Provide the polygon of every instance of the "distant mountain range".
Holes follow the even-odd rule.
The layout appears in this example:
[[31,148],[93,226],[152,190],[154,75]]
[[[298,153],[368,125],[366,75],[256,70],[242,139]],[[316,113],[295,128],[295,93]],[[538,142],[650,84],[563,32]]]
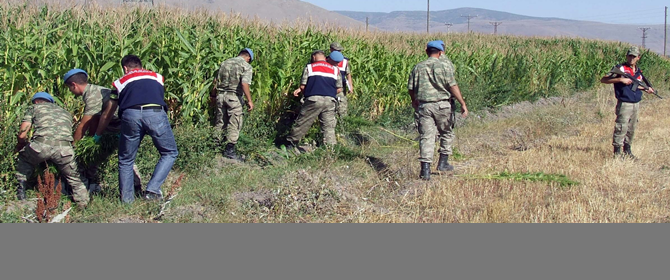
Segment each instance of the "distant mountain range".
[[[497,27],[498,34],[550,37],[580,37],[613,41],[620,41],[638,45],[642,44],[642,32],[639,27],[651,27],[647,32],[646,47],[658,53],[663,53],[664,25],[623,25],[602,23],[598,22],[536,17],[515,14],[490,10],[473,8],[460,8],[458,9],[431,12],[431,32],[467,32],[468,27],[467,20],[464,16],[477,16],[470,19],[470,31],[490,34],[494,32],[493,21],[502,23]],[[426,11],[402,11],[387,13],[377,13],[342,11],[335,11],[341,14],[364,23],[368,17],[370,25],[379,29],[387,31],[426,32]],[[447,27],[448,22],[454,26]]]
[[[213,12],[218,11],[228,13],[233,12],[252,19],[256,17],[269,22],[280,23],[286,22],[293,23],[297,21],[304,22],[311,22],[319,24],[325,23],[335,25],[351,28],[364,28],[364,23],[352,19],[335,12],[329,11],[309,3],[297,0],[154,0],[153,4],[157,6],[162,5],[173,6],[188,9],[205,9]],[[29,3],[42,3],[46,2],[64,5],[84,5],[85,3],[91,5],[98,5],[104,7],[127,5],[151,5],[152,0],[148,0],[149,3],[125,3],[121,0],[30,0]],[[1,1],[20,2],[24,2],[17,0],[3,0]]]
[[[468,27],[466,15],[477,16],[470,19],[470,31],[481,33],[493,33],[494,28],[491,22],[500,22],[497,34],[550,37],[578,37],[631,43],[637,45],[642,45],[642,33],[638,27],[651,27],[647,34],[646,47],[658,53],[663,53],[664,25],[654,25],[648,26],[607,24],[598,22],[536,17],[476,8],[460,8],[458,9],[431,12],[431,32],[467,32]],[[154,0],[155,5],[166,5],[192,9],[200,8],[212,11],[230,12],[239,13],[244,16],[276,23],[302,21],[302,22],[327,23],[353,29],[364,29],[366,18],[369,18],[370,28],[386,31],[426,32],[426,11],[402,11],[387,13],[379,13],[344,11],[331,12],[306,2],[293,0]],[[30,3],[48,2],[69,5],[76,4],[93,3],[103,6],[118,6],[122,4],[122,0],[107,1],[103,0],[31,0]],[[18,0],[4,0],[13,2]],[[447,22],[453,26],[446,26]]]

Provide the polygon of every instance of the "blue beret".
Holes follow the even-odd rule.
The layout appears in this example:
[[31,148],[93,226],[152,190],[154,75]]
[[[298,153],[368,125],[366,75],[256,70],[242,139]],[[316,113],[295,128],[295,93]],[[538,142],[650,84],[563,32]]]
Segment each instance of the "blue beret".
[[249,48],[245,48],[241,51],[246,52],[250,55],[250,61],[251,63],[254,59],[254,55],[253,51]]
[[426,48],[429,49],[429,48],[433,48],[437,49],[441,51],[444,51],[444,42],[442,41],[432,41],[428,43]]
[[342,53],[338,51],[334,51],[330,53],[329,58],[334,61],[339,63],[340,62],[344,60],[344,57]]
[[32,102],[37,99],[44,99],[49,101],[52,103],[54,103],[54,101],[53,97],[49,94],[45,92],[38,92],[32,97],[31,102]]
[[82,73],[86,75],[88,78],[88,76],[87,72],[81,69],[76,68],[69,71],[65,74],[63,78],[63,82],[66,83],[69,78],[76,74]]

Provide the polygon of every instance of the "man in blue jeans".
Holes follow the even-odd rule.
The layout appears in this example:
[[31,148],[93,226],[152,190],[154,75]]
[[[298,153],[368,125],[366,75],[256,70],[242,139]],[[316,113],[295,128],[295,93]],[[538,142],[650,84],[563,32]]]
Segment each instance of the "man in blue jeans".
[[97,143],[109,123],[118,107],[121,121],[121,130],[119,148],[119,185],[122,202],[131,203],[135,200],[133,180],[133,166],[138,149],[144,136],[148,135],[152,138],[154,145],[160,153],[161,157],[147,186],[144,199],[151,200],[163,200],[161,186],[165,181],[178,155],[177,145],[166,113],[167,106],[164,100],[164,80],[161,75],[142,68],[141,60],[136,55],[128,55],[122,58],[121,63],[125,73],[123,77],[115,81],[113,85],[115,89],[109,97],[113,104],[105,109],[99,126],[94,137]]

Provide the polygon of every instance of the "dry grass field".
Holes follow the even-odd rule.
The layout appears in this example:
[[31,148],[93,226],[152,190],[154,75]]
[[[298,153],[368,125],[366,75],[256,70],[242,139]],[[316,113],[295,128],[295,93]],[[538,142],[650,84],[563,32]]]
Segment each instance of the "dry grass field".
[[[452,174],[433,175],[431,182],[418,181],[418,147],[406,141],[396,143],[389,153],[376,158],[355,161],[346,165],[339,164],[305,168],[284,175],[279,181],[285,184],[278,190],[267,189],[244,194],[235,215],[228,215],[227,220],[237,222],[315,222],[436,223],[665,223],[670,219],[670,192],[667,188],[670,171],[670,129],[669,102],[649,98],[643,102],[637,137],[633,150],[640,161],[613,159],[611,143],[615,103],[610,86],[602,86],[594,93],[584,93],[573,97],[544,100],[536,104],[524,103],[511,106],[487,117],[473,117],[457,130],[457,147],[462,155],[456,163],[457,170]],[[379,145],[370,144],[367,153],[383,150]]]

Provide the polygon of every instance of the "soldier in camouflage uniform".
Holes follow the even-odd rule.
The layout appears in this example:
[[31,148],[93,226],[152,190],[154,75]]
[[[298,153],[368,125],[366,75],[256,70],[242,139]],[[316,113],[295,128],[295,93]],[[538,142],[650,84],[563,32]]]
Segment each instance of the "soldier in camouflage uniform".
[[[48,161],[54,163],[59,171],[73,191],[73,198],[80,208],[85,208],[89,201],[89,194],[83,182],[74,157],[74,150],[71,144],[72,140],[72,118],[71,114],[54,103],[53,97],[46,92],[39,92],[33,96],[32,101],[33,105],[28,108],[22,121],[18,137],[17,149],[19,153],[17,164],[16,178],[19,184],[16,197],[20,200],[24,200],[27,178],[31,176],[38,164]],[[34,130],[32,138],[28,144],[27,135],[32,126]]]
[[455,98],[461,105],[463,118],[468,116],[468,110],[454,76],[453,65],[441,61],[440,57],[444,51],[443,43],[439,41],[432,41],[427,44],[426,52],[429,58],[415,66],[408,81],[408,90],[412,100],[412,105],[415,110],[415,118],[418,124],[418,129],[421,136],[420,145],[421,179],[430,180],[431,170],[430,166],[433,160],[436,136],[439,131],[440,138],[440,157],[438,165],[438,171],[450,171],[454,169],[448,162],[448,158],[452,153],[452,146],[454,119],[451,99]]
[[254,58],[253,50],[246,48],[241,50],[238,56],[224,61],[221,65],[214,83],[215,87],[211,94],[211,98],[216,100],[216,110],[215,133],[214,137],[218,144],[223,144],[223,138],[222,133],[225,129],[227,133],[226,137],[228,142],[224,151],[224,156],[228,158],[240,160],[235,148],[238,141],[243,122],[243,112],[244,96],[246,96],[248,111],[254,110],[254,104],[251,98],[250,85],[252,82],[252,67],[250,64]]
[[337,103],[336,97],[342,90],[342,78],[339,70],[336,65],[344,59],[343,55],[337,51],[332,52],[327,60],[323,51],[318,50],[312,53],[312,62],[306,66],[303,72],[300,88],[292,93],[297,97],[302,92],[305,99],[299,115],[290,134],[286,139],[288,143],[287,148],[294,149],[297,144],[307,133],[315,119],[319,118],[324,139],[323,140],[324,144],[331,145],[335,145],[337,142],[335,135],[335,129],[337,121],[335,116]]
[[[350,61],[346,56],[342,61],[337,64],[337,66],[340,70],[341,75],[343,79],[343,83],[347,90],[344,90],[337,95],[338,104],[337,107],[337,113],[340,118],[348,116],[348,101],[347,94],[353,94],[353,82],[352,78]],[[330,52],[336,51],[341,52],[344,50],[341,44],[337,42],[333,42],[330,46]]]
[[[616,112],[616,123],[613,135],[613,140],[614,154],[615,158],[629,158],[634,160],[638,159],[632,153],[631,146],[633,142],[638,121],[639,109],[639,103],[642,99],[643,91],[643,87],[634,88],[630,87],[634,84],[633,80],[614,73],[617,70],[628,74],[639,81],[644,81],[644,76],[638,66],[641,53],[638,47],[631,47],[628,51],[626,56],[627,62],[616,65],[608,74],[601,79],[601,83],[608,84],[613,84],[617,101]],[[653,93],[654,89],[650,87],[646,92]]]
[[[86,135],[94,136],[98,126],[99,126],[102,112],[111,105],[110,101],[111,89],[89,83],[87,72],[81,69],[72,69],[65,74],[63,78],[64,83],[73,94],[77,96],[82,96],[85,105],[83,115],[74,133],[74,140],[75,144]],[[94,165],[86,168],[85,173],[85,178],[91,190],[95,191],[99,190],[99,183],[97,179],[98,166]],[[117,134],[120,132],[120,126],[121,122],[118,116],[118,110],[116,110],[110,122],[105,131],[106,133]],[[141,178],[138,168],[134,164],[133,168],[134,172],[134,183],[136,192],[141,192]],[[111,156],[111,154],[106,154],[104,158]]]

